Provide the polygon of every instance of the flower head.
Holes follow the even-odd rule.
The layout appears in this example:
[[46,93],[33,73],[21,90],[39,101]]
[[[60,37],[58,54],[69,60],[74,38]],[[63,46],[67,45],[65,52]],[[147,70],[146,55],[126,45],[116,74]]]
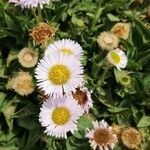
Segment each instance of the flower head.
[[93,121],[94,129],[90,130],[88,128],[87,132],[86,137],[89,138],[89,142],[91,143],[91,147],[95,150],[98,146],[100,150],[108,150],[109,148],[112,149],[114,148],[116,143],[117,143],[117,137],[112,131],[110,126],[109,128],[109,125],[103,120],[99,122],[95,121],[94,123]]
[[101,48],[102,46],[102,48],[110,51],[111,50],[118,47],[119,42],[119,38],[113,33],[109,32],[102,32],[99,36],[97,40],[98,43]]
[[76,59],[72,56],[69,56],[58,53],[51,55],[45,55],[44,58],[40,60],[35,71],[36,76],[39,88],[45,91],[45,94],[49,94],[51,96],[58,97],[58,96],[62,97],[64,93],[65,94],[68,94],[75,90],[75,88],[81,85],[82,85],[83,81],[83,76],[82,78],[83,70],[82,66],[80,62],[80,61]]
[[130,24],[128,23],[118,23],[116,24],[115,24],[111,30],[112,34],[113,33],[120,38],[127,39],[129,35],[130,29]]
[[123,128],[120,126],[113,123],[111,127],[113,133],[116,134],[117,137],[120,138],[122,131]]
[[72,55],[76,57],[76,58],[80,58],[81,55],[83,51],[81,46],[76,42],[72,40],[68,39],[61,39],[63,40],[59,40],[55,42],[52,44],[50,44],[45,52],[45,54],[49,54],[58,52],[62,53],[66,55]]
[[18,0],[9,0],[10,3],[14,3],[16,4],[20,1]]
[[72,92],[72,95],[73,97],[83,109],[85,112],[88,112],[90,108],[94,107],[93,106],[93,102],[91,98],[91,94],[86,87],[81,86],[81,87],[76,88],[75,92]]
[[131,76],[130,78],[129,72],[116,70],[115,73],[116,81],[122,85],[125,86],[129,86],[131,83]]
[[30,48],[24,48],[19,52],[18,56],[18,60],[20,64],[24,67],[29,68],[33,67],[37,64],[38,58],[38,54]]
[[21,6],[23,8],[35,8],[39,6],[42,8],[44,4],[48,4],[49,2],[49,0],[9,0],[10,3],[15,3],[17,5]]
[[47,24],[48,23],[40,22],[38,25],[31,30],[30,35],[34,41],[38,43],[38,44],[42,44],[46,42],[51,38],[54,36],[55,32],[54,28]]
[[7,84],[6,85],[6,89],[13,89],[13,86],[15,78],[13,77],[11,78],[9,78]]
[[77,103],[72,97],[67,97],[65,96],[60,98],[60,97],[53,99],[52,98],[43,103],[40,114],[39,115],[39,121],[40,121],[42,126],[45,127],[46,127],[45,133],[48,135],[60,138],[67,138],[67,133],[69,132],[74,133],[75,130],[77,130],[77,120],[78,120],[81,115],[82,117],[83,112],[81,108]]
[[117,49],[111,51],[107,54],[107,58],[108,60],[112,65],[116,66],[119,71],[120,69],[121,68],[125,68],[127,64],[127,57],[124,52],[120,49],[117,48]]
[[134,128],[130,127],[128,128],[127,128],[123,130],[121,138],[124,145],[130,149],[136,149],[140,146],[141,142],[142,138],[141,140],[141,134]]
[[16,76],[17,77],[14,77],[12,81],[13,81],[12,86],[13,89],[19,94],[23,96],[24,96],[28,95],[32,93],[35,87],[33,81],[32,76],[27,72],[20,71]]

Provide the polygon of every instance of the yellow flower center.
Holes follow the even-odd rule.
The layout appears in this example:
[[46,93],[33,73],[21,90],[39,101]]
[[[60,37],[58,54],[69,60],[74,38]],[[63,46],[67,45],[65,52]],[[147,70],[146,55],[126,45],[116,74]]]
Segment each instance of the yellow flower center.
[[33,57],[32,54],[28,53],[24,55],[24,60],[27,61],[32,61]]
[[52,120],[53,120],[55,124],[59,125],[63,125],[67,123],[70,119],[71,115],[69,110],[65,107],[59,107],[55,109],[54,108],[52,115]]
[[68,48],[63,48],[59,50],[62,51],[64,54],[68,55],[72,55],[74,53]]
[[65,66],[60,64],[61,65],[55,65],[49,69],[48,77],[51,82],[56,85],[61,85],[67,83],[67,82],[70,78],[71,73],[69,69]]
[[113,42],[113,38],[111,37],[106,36],[105,38],[104,36],[104,42],[108,44],[111,44]]
[[121,58],[120,57],[116,52],[112,51],[111,53],[111,57],[116,65],[117,64],[120,62]]
[[108,130],[100,128],[99,128],[95,130],[94,133],[93,137],[95,142],[99,145],[102,146],[107,146],[109,143],[111,136]]

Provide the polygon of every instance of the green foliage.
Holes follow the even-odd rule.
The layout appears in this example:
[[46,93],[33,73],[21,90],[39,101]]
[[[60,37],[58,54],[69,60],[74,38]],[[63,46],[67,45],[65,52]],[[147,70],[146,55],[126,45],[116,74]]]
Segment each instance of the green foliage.
[[[44,6],[42,10],[43,21],[46,21],[51,24],[57,29],[55,39],[68,38],[74,39],[82,45],[84,50],[83,63],[85,71],[85,75],[84,75],[86,86],[93,91],[92,98],[94,102],[94,107],[90,110],[89,114],[86,114],[79,119],[78,128],[74,135],[68,135],[69,139],[55,139],[45,135],[38,121],[39,110],[41,103],[36,91],[32,95],[25,97],[20,96],[6,87],[7,83],[9,79],[16,71],[25,69],[19,65],[17,58],[18,53],[23,47],[31,46],[38,49],[41,56],[44,52],[44,48],[43,47],[32,42],[29,36],[29,30],[33,28],[37,23],[37,16],[35,17],[33,11],[29,9],[22,9],[11,4],[9,4],[7,0],[2,0],[0,3],[0,150],[77,150],[81,149],[86,150],[90,149],[90,145],[85,137],[85,132],[87,128],[92,128],[92,120],[98,120],[105,119],[111,124],[114,122],[120,125],[137,127],[142,133],[144,137],[143,144],[143,149],[148,150],[150,143],[149,132],[150,134],[150,67],[150,25],[148,22],[150,19],[147,15],[148,0],[145,0],[141,5],[133,5],[133,0],[61,0],[53,1],[48,5]],[[99,48],[96,41],[99,34],[104,31],[109,31],[116,22],[125,22],[123,21],[131,23],[131,30],[129,38],[126,40],[119,41],[125,50],[129,61],[126,69],[130,74],[131,82],[130,86],[124,86],[117,82],[115,76],[113,68],[108,68],[106,60],[106,52]],[[123,150],[122,145],[117,145],[115,150]],[[26,71],[30,71],[34,77],[34,68]]]

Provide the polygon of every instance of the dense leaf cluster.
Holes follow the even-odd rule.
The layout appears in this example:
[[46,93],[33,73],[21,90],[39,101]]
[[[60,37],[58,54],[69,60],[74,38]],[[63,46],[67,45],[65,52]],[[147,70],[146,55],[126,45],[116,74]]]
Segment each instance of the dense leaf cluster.
[[[92,127],[92,120],[100,120],[104,118],[110,124],[115,123],[124,126],[132,126],[137,128],[142,132],[144,137],[143,144],[143,149],[148,150],[150,146],[150,140],[149,136],[150,132],[150,66],[150,16],[148,16],[147,12],[149,0],[145,0],[142,4],[133,2],[133,0],[57,0],[50,3],[50,5],[46,5],[42,11],[43,20],[53,25],[57,30],[54,40],[64,38],[68,38],[76,40],[83,46],[84,52],[84,57],[83,61],[86,86],[93,91],[92,98],[94,102],[94,106],[90,111],[90,113],[81,117],[78,123],[78,131],[73,135],[69,135],[68,140],[50,138],[45,135],[38,121],[39,110],[42,100],[37,90],[32,94],[26,97],[22,97],[13,91],[7,89],[7,83],[9,78],[16,72],[20,70],[29,71],[34,77],[34,69],[24,69],[18,62],[16,55],[23,47],[31,46],[38,50],[40,58],[44,52],[42,45],[35,45],[29,35],[29,30],[33,28],[36,24],[36,18],[33,14],[33,10],[22,9],[13,5],[9,4],[7,0],[2,0],[0,3],[0,150],[15,150],[19,149],[24,150],[68,150],[91,149],[88,141],[84,136],[85,129]],[[121,40],[121,45],[125,48],[128,59],[128,64],[125,70],[130,72],[132,83],[130,86],[125,87],[116,82],[115,70],[113,67],[108,70],[107,74],[104,73],[107,68],[106,57],[106,52],[98,47],[96,40],[101,31],[109,31],[116,22],[130,22],[132,29],[128,40]],[[122,145],[118,145],[114,150],[122,150],[126,149]]]

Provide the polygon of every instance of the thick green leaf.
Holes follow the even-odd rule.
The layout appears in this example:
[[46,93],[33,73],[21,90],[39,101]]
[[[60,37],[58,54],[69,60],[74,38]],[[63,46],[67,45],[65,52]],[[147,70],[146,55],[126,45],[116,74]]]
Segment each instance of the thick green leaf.
[[41,128],[36,127],[36,129],[32,130],[29,131],[29,135],[28,138],[26,145],[24,149],[27,150],[32,149],[32,147],[39,139],[41,134],[40,129]]
[[0,93],[0,111],[2,111],[1,108],[2,110],[1,106],[2,108],[2,104],[6,96],[6,94],[1,92]]
[[143,38],[143,40],[145,43],[149,41],[150,33],[150,29],[145,26],[144,23],[139,20],[134,18],[135,25],[139,31],[140,33],[141,31],[141,35]]
[[7,58],[7,67],[9,67],[9,64],[14,60],[18,58],[18,53],[13,51],[10,51],[10,52]]
[[3,12],[5,20],[6,23],[8,27],[14,29],[15,30],[19,30],[17,29],[22,30],[20,24],[20,23],[16,16],[15,16],[10,12],[6,10],[3,11]]
[[15,105],[12,101],[5,100],[2,106],[2,111],[4,115],[8,126],[9,126],[10,130],[12,130],[13,126],[13,116],[15,112],[16,107],[16,103]]
[[138,124],[137,123],[137,127],[141,128],[142,127],[146,127],[150,126],[150,116],[143,116],[140,120]]
[[79,140],[73,137],[71,137],[67,139],[66,146],[67,150],[77,150],[81,149],[86,150],[90,150],[90,147],[88,141],[84,140]]
[[125,111],[126,111],[130,108],[126,108],[116,107],[112,107],[108,108],[108,111],[112,113],[117,113]]
[[107,14],[108,19],[111,21],[119,21],[121,20],[117,17],[111,14]]
[[87,128],[92,128],[93,126],[92,121],[94,121],[94,117],[92,115],[88,114],[84,114],[79,120],[77,126],[78,124],[78,129],[79,130],[75,131],[74,136],[79,139],[84,139],[85,137],[85,132]]
[[31,130],[35,129],[38,125],[37,121],[36,123],[35,121],[33,117],[34,116],[26,116],[28,117],[23,117],[18,119],[17,122],[18,120],[18,125],[21,127],[25,128],[29,130]]

